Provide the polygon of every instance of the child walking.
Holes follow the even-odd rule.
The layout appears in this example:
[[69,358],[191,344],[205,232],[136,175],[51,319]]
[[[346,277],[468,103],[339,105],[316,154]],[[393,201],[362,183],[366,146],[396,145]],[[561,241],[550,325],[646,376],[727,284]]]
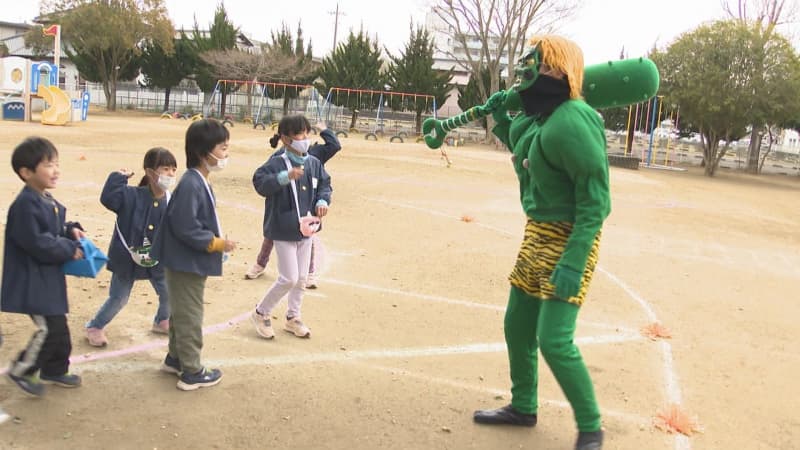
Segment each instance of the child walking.
[[25,185],[8,210],[5,233],[2,284],[0,288],[0,309],[4,312],[24,314],[30,317],[37,329],[26,347],[10,365],[7,375],[15,384],[28,394],[40,396],[45,392],[42,382],[67,387],[81,386],[80,376],[69,373],[69,358],[72,350],[70,333],[67,321],[68,305],[66,281],[61,265],[71,260],[83,258],[83,253],[79,241],[84,234],[79,223],[66,222],[66,209],[47,191],[56,187],[59,176],[58,152],[50,140],[31,136],[18,145],[12,152],[12,168]]
[[[314,156],[322,163],[323,167],[341,148],[341,144],[333,131],[327,128],[327,125],[323,122],[319,122],[314,126],[319,130],[319,134],[325,143],[311,145],[308,150],[308,154]],[[245,279],[255,279],[261,276],[264,272],[274,245],[271,239],[264,237],[260,251],[254,264],[245,275]],[[318,236],[315,234],[312,238],[311,256],[308,277],[306,284],[306,289],[316,289],[316,278],[317,258],[319,254]],[[272,148],[276,148],[280,139],[280,134],[275,134],[270,140],[270,144]],[[283,147],[273,154],[279,155],[283,153]]]
[[164,148],[157,147],[146,151],[143,164],[144,174],[137,187],[128,186],[128,180],[134,173],[126,169],[111,173],[105,183],[100,200],[106,208],[116,213],[115,232],[109,248],[107,268],[113,272],[109,289],[109,296],[93,318],[86,325],[87,340],[91,346],[102,347],[109,343],[104,331],[106,326],[128,302],[135,280],[149,280],[158,297],[159,304],[152,327],[154,333],[167,334],[169,330],[169,306],[164,269],[149,253],[152,241],[167,207],[169,191],[175,184],[177,164],[174,155]]
[[186,133],[185,147],[187,171],[181,178],[171,197],[159,231],[155,236],[151,254],[164,268],[171,312],[169,331],[169,348],[161,369],[179,376],[177,388],[186,391],[217,385],[220,381],[223,373],[218,369],[207,369],[201,364],[200,355],[203,344],[202,327],[204,308],[204,290],[207,276],[222,276],[223,253],[234,251],[237,244],[233,241],[224,239],[216,210],[216,199],[209,181],[210,173],[223,170],[227,166],[229,133],[222,123],[213,119],[205,119],[191,123]]
[[329,177],[319,159],[308,154],[309,144],[308,134],[311,128],[309,121],[303,115],[283,116],[278,126],[278,136],[273,138],[276,146],[278,140],[284,144],[282,152],[277,152],[254,173],[253,182],[256,191],[265,198],[264,236],[274,241],[278,262],[278,277],[250,317],[258,335],[266,339],[274,339],[274,331],[271,324],[271,313],[279,301],[288,293],[288,307],[284,329],[299,337],[310,337],[310,330],[301,320],[301,305],[309,268],[312,240],[301,232],[301,218],[314,213],[320,219],[327,214],[332,192]]

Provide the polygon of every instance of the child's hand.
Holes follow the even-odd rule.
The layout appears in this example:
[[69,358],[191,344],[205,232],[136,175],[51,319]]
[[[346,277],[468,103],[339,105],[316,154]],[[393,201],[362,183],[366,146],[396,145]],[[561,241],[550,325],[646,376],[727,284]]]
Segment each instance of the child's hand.
[[76,227],[73,227],[71,231],[72,231],[72,236],[75,241],[79,240],[82,238],[86,237],[86,233],[80,229]]
[[294,167],[289,171],[288,172],[288,178],[291,180],[296,180],[303,176],[304,172],[304,170],[302,166],[300,167]]
[[73,257],[74,260],[78,260],[83,259],[84,255],[82,249],[83,248],[78,247],[77,249],[76,247]]
[[134,174],[134,172],[128,169],[127,169],[124,168],[119,170],[119,173],[127,177],[127,178],[131,178]]
[[224,252],[229,253],[227,252],[231,252],[237,248],[237,242],[232,240],[225,239],[224,242]]
[[327,125],[322,121],[320,121],[313,126],[318,129],[319,132],[321,132],[327,129]]
[[318,205],[316,208],[316,216],[320,218],[324,217],[327,214],[328,210],[328,206],[326,205]]

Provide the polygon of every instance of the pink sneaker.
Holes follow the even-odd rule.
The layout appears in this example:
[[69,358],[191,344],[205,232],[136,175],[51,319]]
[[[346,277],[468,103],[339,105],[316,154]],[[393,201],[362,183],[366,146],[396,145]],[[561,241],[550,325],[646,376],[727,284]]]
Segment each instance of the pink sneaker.
[[94,347],[104,347],[109,343],[106,337],[103,329],[97,328],[88,328],[86,329],[88,344]]
[[151,330],[153,333],[160,334],[168,334],[169,330],[170,324],[168,319],[166,319],[154,324]]

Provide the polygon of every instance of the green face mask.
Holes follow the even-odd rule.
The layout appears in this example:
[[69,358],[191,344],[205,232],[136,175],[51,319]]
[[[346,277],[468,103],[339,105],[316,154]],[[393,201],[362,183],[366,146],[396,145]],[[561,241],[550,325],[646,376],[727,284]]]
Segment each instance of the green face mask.
[[538,77],[541,64],[541,52],[538,44],[536,47],[528,49],[526,53],[518,60],[514,70],[515,71],[516,79],[512,89],[519,92],[531,87]]

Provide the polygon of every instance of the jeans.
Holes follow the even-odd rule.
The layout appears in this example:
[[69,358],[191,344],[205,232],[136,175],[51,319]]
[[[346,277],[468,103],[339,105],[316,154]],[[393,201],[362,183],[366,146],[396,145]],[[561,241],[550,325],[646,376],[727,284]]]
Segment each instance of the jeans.
[[[86,324],[86,328],[104,328],[119,312],[127,303],[135,280],[123,277],[114,272],[111,278],[109,293],[109,297],[96,313],[95,317]],[[159,276],[155,276],[149,279],[150,282],[159,298],[159,305],[154,320],[154,324],[169,319],[170,313],[165,277],[163,273]]]

